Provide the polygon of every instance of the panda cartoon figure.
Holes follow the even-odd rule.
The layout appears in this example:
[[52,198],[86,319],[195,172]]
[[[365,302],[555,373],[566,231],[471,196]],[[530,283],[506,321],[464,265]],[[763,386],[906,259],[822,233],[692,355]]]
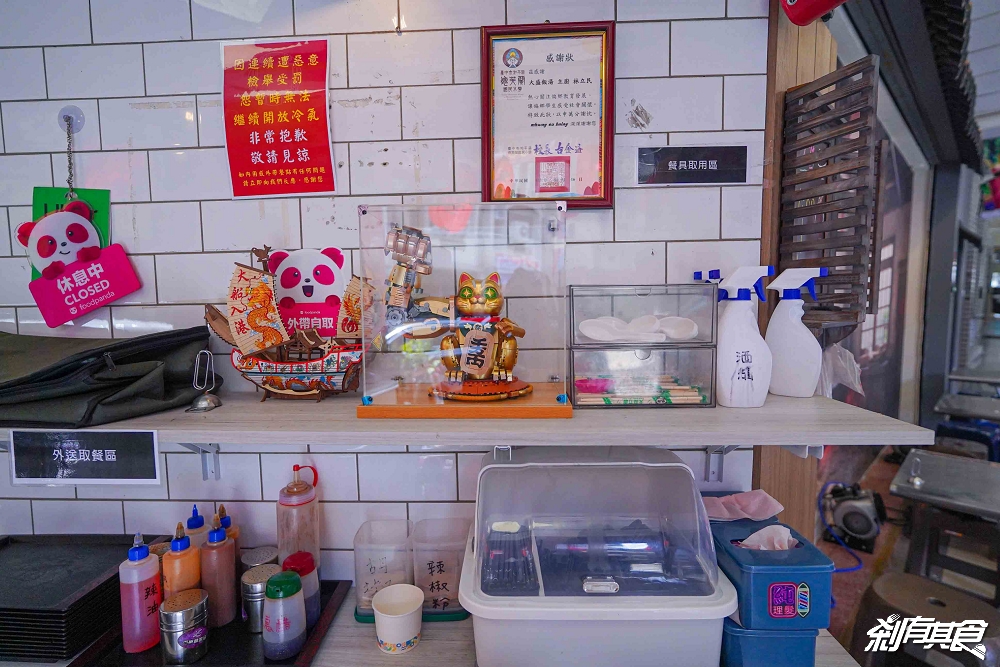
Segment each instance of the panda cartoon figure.
[[343,277],[344,255],[340,248],[329,247],[321,250],[305,249],[273,252],[269,258],[268,269],[276,275],[276,298],[281,316],[287,330],[316,328],[322,336],[336,336],[336,324],[339,313],[342,293],[347,284]]
[[26,248],[30,263],[44,278],[55,279],[65,271],[67,265],[77,261],[88,261],[98,258],[101,253],[101,241],[98,231],[92,222],[93,212],[89,205],[82,201],[76,200],[65,205],[63,209],[48,214],[36,221],[26,222],[18,226],[16,232],[18,242]]

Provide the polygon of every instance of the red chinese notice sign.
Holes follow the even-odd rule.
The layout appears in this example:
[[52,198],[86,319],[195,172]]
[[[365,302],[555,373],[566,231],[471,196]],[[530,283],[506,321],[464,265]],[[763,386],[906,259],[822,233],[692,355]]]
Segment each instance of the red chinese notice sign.
[[327,81],[328,45],[325,39],[291,42],[244,42],[223,44],[223,100],[227,150],[234,198],[283,196],[301,194],[335,193],[334,175],[327,109]]

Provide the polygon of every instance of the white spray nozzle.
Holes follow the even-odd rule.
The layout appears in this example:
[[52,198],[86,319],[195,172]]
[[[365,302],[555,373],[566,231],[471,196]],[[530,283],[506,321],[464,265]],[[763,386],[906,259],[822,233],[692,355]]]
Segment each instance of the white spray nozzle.
[[801,299],[801,287],[807,288],[813,300],[816,300],[815,284],[814,279],[818,277],[826,277],[830,271],[825,267],[810,267],[808,268],[793,268],[784,270],[777,278],[768,285],[767,289],[780,291],[782,299]]

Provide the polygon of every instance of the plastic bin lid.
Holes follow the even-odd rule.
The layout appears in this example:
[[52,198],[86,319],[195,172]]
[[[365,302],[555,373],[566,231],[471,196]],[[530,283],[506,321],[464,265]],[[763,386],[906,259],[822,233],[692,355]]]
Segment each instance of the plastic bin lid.
[[741,636],[746,636],[766,638],[793,638],[814,637],[818,636],[819,629],[795,629],[757,630],[745,628],[730,617],[727,617],[724,622],[724,633]]
[[674,452],[659,449],[628,447],[534,447],[515,450],[510,457],[487,458],[479,476],[474,555],[467,553],[460,585],[460,602],[469,612],[489,618],[564,619],[720,619],[736,610],[735,588],[719,571],[707,516],[693,473]]
[[833,572],[834,564],[829,558],[794,529],[790,529],[792,536],[799,541],[798,547],[785,551],[765,551],[742,548],[732,542],[745,539],[773,521],[756,522],[743,520],[729,523],[712,523],[711,527],[717,553],[723,552],[734,561],[741,571],[751,573],[795,573],[805,571],[816,573]]

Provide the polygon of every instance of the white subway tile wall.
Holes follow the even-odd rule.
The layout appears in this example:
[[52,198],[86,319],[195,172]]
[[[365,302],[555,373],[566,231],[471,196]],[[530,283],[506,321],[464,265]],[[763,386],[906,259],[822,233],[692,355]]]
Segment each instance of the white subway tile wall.
[[[179,0],[50,0],[0,3],[0,279],[0,330],[25,334],[124,338],[201,323],[203,303],[222,303],[232,261],[247,261],[246,246],[358,248],[358,204],[478,202],[481,185],[480,25],[617,19],[615,177],[616,209],[573,211],[568,216],[567,281],[578,284],[640,284],[690,281],[692,270],[757,263],[759,250],[768,2],[764,0],[556,0],[547,4],[524,0],[280,0],[221,10],[221,4]],[[370,518],[471,517],[482,453],[468,447],[407,448],[405,443],[377,440],[360,447],[286,447],[277,442],[268,446],[222,444],[221,480],[202,481],[200,458],[172,443],[163,443],[163,483],[146,487],[15,487],[0,473],[0,533],[119,532],[169,533],[195,502],[209,515],[221,500],[242,528],[246,547],[275,542],[274,501],[296,463],[315,465],[320,473],[323,577],[353,578],[353,533]],[[331,124],[339,196],[233,202],[228,174],[222,108],[219,40],[294,36],[325,38],[329,43]],[[86,125],[76,136],[76,185],[112,190],[112,239],[127,247],[145,286],[131,298],[54,331],[45,326],[27,290],[28,267],[14,229],[30,217],[32,187],[64,184],[67,170],[56,112],[70,102],[84,110]],[[734,143],[749,146],[750,172],[748,185],[672,187],[636,185],[637,147]],[[221,346],[216,368],[226,377],[226,391],[251,391],[252,386],[234,374]],[[559,335],[558,326],[533,331],[533,347],[544,347]],[[525,348],[523,363],[549,359],[553,351]],[[511,310],[531,317],[532,301],[511,301]],[[443,251],[435,258],[446,270],[456,259]],[[0,471],[7,470],[8,456],[0,452]]]

